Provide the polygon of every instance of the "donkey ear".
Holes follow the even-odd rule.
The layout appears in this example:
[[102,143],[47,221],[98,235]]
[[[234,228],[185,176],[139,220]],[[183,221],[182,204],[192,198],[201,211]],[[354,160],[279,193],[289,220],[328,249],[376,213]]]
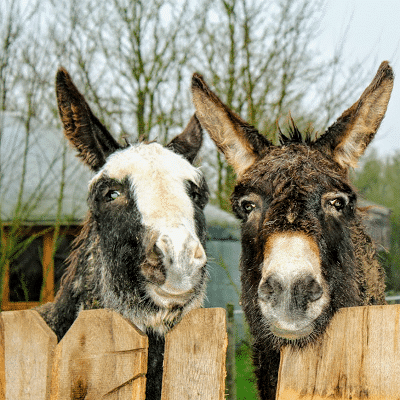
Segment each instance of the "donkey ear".
[[196,114],[201,124],[208,132],[220,151],[225,155],[227,161],[234,169],[237,175],[241,176],[246,169],[252,165],[265,149],[272,144],[266,138],[259,134],[255,128],[248,124],[239,116],[231,110],[212,92],[204,81],[201,75],[194,73],[192,80],[192,86],[193,100],[196,110]]
[[107,130],[94,115],[83,96],[78,90],[72,81],[67,71],[61,67],[58,71],[56,77],[56,90],[58,106],[60,117],[64,127],[64,132],[66,136],[79,152],[79,155],[85,163],[95,171],[99,170],[105,163],[108,156],[121,147]]
[[202,144],[203,137],[203,133],[202,128],[195,114],[191,118],[189,122],[184,131],[173,139],[171,141],[166,147],[174,152],[183,156],[192,164],[197,155],[200,148]]
[[393,86],[394,75],[392,69],[386,60],[380,66],[375,77],[356,103],[342,114],[334,124],[317,140],[315,145],[323,152],[331,154],[334,159],[342,168],[355,167],[359,158],[364,152],[366,148],[375,135],[384,117],[390,97]]

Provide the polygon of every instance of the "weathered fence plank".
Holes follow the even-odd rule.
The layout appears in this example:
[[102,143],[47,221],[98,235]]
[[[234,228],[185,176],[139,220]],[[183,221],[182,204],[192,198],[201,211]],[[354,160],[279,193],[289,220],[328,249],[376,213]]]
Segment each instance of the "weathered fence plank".
[[162,396],[162,400],[178,399],[183,400],[194,400],[198,399],[205,400],[220,400],[224,399],[226,369],[225,362],[227,343],[226,314],[224,308],[215,308],[211,309],[201,309],[193,310],[184,317],[181,322],[166,335]]
[[74,399],[81,399],[92,400],[96,399],[119,400],[143,400],[145,396],[145,388],[147,365],[147,356],[148,340],[146,336],[116,312],[104,309],[81,311],[77,319],[56,348],[53,371],[53,379],[51,393],[51,400]]
[[333,319],[322,341],[316,345],[300,351],[293,351],[287,348],[282,351],[282,358],[279,374],[277,400],[296,400],[351,399],[398,400],[400,395],[400,305],[360,307],[342,309]]
[[226,361],[226,368],[227,372],[226,379],[226,391],[228,395],[229,400],[237,400],[236,391],[236,360],[235,356],[236,346],[235,340],[234,311],[234,304],[228,303],[226,307],[227,313],[227,329],[228,341]]
[[2,318],[0,318],[0,400],[4,400],[5,398],[6,391],[5,376],[5,356],[4,352],[5,348],[4,331],[4,324]]
[[52,364],[54,352],[57,342],[56,336],[36,311],[32,310],[25,310],[23,311],[10,311],[1,313],[1,330],[2,346],[4,346],[4,375],[0,368],[1,389],[5,391],[5,399],[8,400],[42,400],[49,399],[49,394]]

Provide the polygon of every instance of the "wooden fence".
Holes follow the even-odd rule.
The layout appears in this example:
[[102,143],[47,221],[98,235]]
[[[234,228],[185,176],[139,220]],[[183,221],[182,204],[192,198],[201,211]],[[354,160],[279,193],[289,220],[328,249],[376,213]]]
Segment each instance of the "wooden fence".
[[400,400],[400,305],[358,307],[342,309],[336,314],[324,336],[323,340],[312,346],[307,347],[300,351],[294,351],[286,347],[282,353],[278,384],[277,400],[332,400],[336,399],[369,400]]
[[[109,310],[94,310],[82,311],[75,322],[59,344],[55,335],[35,310],[2,312],[0,320],[0,399],[15,400],[50,400],[72,399],[143,400],[145,396],[148,339],[144,334],[117,313]],[[225,395],[225,361],[227,342],[225,309],[194,309],[166,335],[162,396],[163,400],[180,399],[223,400]]]
[[[36,311],[16,311],[2,312],[0,320],[0,399],[15,400],[74,399],[143,400],[145,391],[148,341],[146,336],[117,313],[107,310],[91,310],[81,312],[72,327],[58,344],[55,336]],[[301,350],[283,349],[278,381],[277,400],[336,400],[341,399],[398,400],[400,396],[400,305],[343,308],[334,317],[322,340]],[[162,400],[221,400],[225,398],[225,361],[227,345],[227,327],[224,309],[198,309],[189,313],[166,337]]]

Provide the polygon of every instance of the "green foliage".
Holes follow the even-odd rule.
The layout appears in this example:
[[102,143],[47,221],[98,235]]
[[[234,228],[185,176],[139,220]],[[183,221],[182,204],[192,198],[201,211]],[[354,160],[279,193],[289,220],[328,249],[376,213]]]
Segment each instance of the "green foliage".
[[400,294],[400,223],[398,219],[398,216],[396,217],[392,215],[391,222],[391,246],[389,252],[380,252],[380,260],[385,269],[386,275],[386,288],[387,292],[394,294]]
[[359,169],[352,173],[352,180],[354,184],[363,198],[391,209],[391,247],[389,253],[380,253],[381,261],[385,268],[387,276],[387,289],[396,292],[400,292],[400,200],[399,196],[400,190],[400,151],[391,156],[381,160],[374,148],[364,158]]
[[[27,231],[18,219],[15,220],[6,225],[0,221],[1,237],[2,239],[0,249],[0,299],[2,299],[4,289],[3,285],[5,281],[4,277],[7,268],[10,268],[9,273],[13,272],[14,264],[23,254],[35,240],[45,234],[48,230],[48,227],[41,230],[37,230],[27,233]],[[19,288],[22,293],[24,301],[29,301],[28,284],[24,272],[19,272]]]
[[374,148],[366,157],[363,162],[362,169],[354,173],[353,181],[362,196],[369,199],[369,200],[379,202],[379,199],[382,197],[380,191],[381,191],[382,181],[380,180],[380,176],[382,173],[382,162],[378,160],[376,152]]
[[385,206],[391,209],[393,217],[398,218],[400,215],[400,203],[399,199],[400,179],[400,152],[384,159],[379,159],[376,149],[372,149],[363,160],[361,168],[353,173],[352,180],[362,196],[368,200]]
[[256,380],[253,371],[251,348],[246,342],[242,342],[240,346],[236,351],[236,380],[237,400],[258,400]]

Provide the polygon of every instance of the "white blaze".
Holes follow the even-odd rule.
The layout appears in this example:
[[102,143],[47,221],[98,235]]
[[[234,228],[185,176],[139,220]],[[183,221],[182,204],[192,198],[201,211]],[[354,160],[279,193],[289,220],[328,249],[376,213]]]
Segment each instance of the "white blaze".
[[[113,153],[107,160],[106,164],[92,179],[91,184],[98,180],[104,175],[119,181],[128,178],[132,186],[131,189],[134,194],[136,204],[142,219],[142,224],[159,234],[157,244],[161,250],[168,252],[169,259],[173,261],[173,265],[166,260],[167,279],[165,284],[161,286],[161,292],[177,294],[191,290],[196,282],[196,276],[199,270],[206,262],[205,252],[197,236],[194,217],[194,208],[191,200],[187,193],[186,181],[191,181],[199,185],[201,178],[201,173],[182,156],[178,155],[156,143],[135,145]],[[194,260],[188,260],[188,250],[192,249]]]
[[133,186],[137,206],[141,214],[144,225],[158,229],[161,229],[182,223],[182,217],[188,228],[195,234],[193,205],[186,192],[185,181],[199,182],[200,176],[199,171],[189,163],[186,159],[156,143],[135,145],[114,153],[108,158],[104,168],[93,178],[93,182],[104,174],[117,180],[122,180],[128,176]]

